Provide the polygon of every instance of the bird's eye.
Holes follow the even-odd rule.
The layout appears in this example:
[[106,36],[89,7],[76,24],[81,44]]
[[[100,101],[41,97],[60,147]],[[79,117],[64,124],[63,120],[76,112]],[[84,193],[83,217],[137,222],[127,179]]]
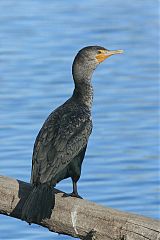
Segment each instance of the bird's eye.
[[103,52],[100,50],[98,50],[98,54],[101,54]]

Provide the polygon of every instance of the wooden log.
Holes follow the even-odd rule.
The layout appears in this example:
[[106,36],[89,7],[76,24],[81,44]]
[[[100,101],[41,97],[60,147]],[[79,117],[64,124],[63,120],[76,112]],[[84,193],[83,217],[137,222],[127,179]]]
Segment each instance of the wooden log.
[[[160,221],[129,213],[123,212],[109,208],[103,207],[96,204],[92,202],[86,200],[69,197],[65,197],[63,192],[53,189],[55,193],[55,205],[50,219],[46,219],[39,223],[38,224],[49,229],[51,231],[72,236],[78,238],[86,240],[147,240],[160,240]],[[0,176],[0,213],[20,219],[21,219],[21,210],[24,203],[31,189],[31,185],[27,183],[17,180],[2,176]]]

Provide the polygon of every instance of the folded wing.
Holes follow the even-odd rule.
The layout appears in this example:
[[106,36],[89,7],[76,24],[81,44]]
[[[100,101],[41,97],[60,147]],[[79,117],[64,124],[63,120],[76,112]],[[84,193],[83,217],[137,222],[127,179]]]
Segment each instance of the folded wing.
[[54,176],[64,169],[80,151],[84,148],[88,141],[89,136],[92,130],[92,123],[90,118],[90,114],[82,109],[76,109],[75,111],[67,109],[65,114],[63,110],[63,116],[59,113],[53,112],[49,117],[44,124],[37,137],[34,147],[32,162],[32,170],[31,183],[35,184],[49,182],[54,184]]

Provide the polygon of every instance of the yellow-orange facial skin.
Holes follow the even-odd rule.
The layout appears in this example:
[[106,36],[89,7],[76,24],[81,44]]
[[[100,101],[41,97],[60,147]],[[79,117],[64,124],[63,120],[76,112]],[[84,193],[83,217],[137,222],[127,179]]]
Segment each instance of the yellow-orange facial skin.
[[117,54],[123,53],[123,50],[99,50],[99,52],[96,56],[96,58],[99,64],[100,63],[104,61],[104,60],[112,55]]

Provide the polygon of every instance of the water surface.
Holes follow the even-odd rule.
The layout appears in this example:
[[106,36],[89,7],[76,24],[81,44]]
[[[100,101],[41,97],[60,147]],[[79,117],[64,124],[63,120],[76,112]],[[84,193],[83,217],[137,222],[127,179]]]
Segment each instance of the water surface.
[[[158,219],[160,215],[158,205],[159,183],[158,120],[158,1],[141,0],[129,1],[116,0],[72,1],[29,0],[25,1],[7,0],[0,0],[0,7],[0,137],[0,174],[25,181],[29,181],[30,175],[32,150],[35,138],[42,124],[50,112],[65,101],[73,92],[73,83],[71,75],[71,66],[74,56],[79,49],[87,45],[101,45],[109,49],[124,49],[126,54],[114,56],[99,66],[93,77],[94,93],[93,118],[94,128],[89,142],[79,186],[79,193],[85,198],[105,206],[136,213]],[[62,239],[70,239],[72,238],[55,234],[43,228],[35,225],[29,226],[24,222],[0,215],[0,233],[2,239]],[[67,192],[71,192],[71,180],[66,180],[60,183],[57,187]]]

